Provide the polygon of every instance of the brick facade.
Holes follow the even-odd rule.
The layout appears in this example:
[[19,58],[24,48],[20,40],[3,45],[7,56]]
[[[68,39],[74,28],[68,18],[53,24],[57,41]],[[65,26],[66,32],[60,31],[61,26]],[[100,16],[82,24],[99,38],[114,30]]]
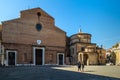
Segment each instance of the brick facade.
[[[32,63],[30,64],[36,65],[36,63],[34,63],[34,58],[35,58],[33,54],[36,54],[33,48],[44,48],[44,51],[41,51],[45,53],[41,55],[43,56],[44,55],[44,64],[59,64],[59,58],[58,53],[61,54],[62,54],[62,59],[64,59],[64,62],[61,64],[64,64],[65,60],[65,56],[66,38],[66,32],[62,31],[62,30],[55,26],[54,18],[52,17],[40,8],[33,8],[35,9],[31,9],[22,11],[21,12],[20,18],[15,19],[7,21],[4,21],[2,24],[3,28],[2,35],[2,44],[4,45],[5,49],[5,54],[7,54],[8,56],[5,56],[5,58],[7,61],[7,65],[8,65],[9,55],[8,55],[7,51],[15,51],[17,52],[16,61],[16,65],[19,64],[27,64]],[[36,28],[36,24],[38,24],[38,23],[42,25],[42,27],[40,31],[39,32]],[[39,40],[42,42],[39,44],[37,44],[37,40]],[[39,13],[42,15],[40,16],[36,15]]]

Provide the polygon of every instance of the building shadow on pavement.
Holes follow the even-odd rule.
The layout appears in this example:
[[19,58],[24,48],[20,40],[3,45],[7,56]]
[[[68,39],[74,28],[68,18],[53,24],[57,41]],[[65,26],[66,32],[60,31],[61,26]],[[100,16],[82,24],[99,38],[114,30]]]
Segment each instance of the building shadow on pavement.
[[[58,77],[62,79],[57,79],[60,80],[120,80],[120,78],[116,78],[104,76],[92,74],[81,72],[68,71],[64,70],[60,70],[56,69],[56,70],[58,73],[56,74],[60,75],[62,75]],[[94,72],[96,71],[89,70],[87,71],[84,72]],[[68,76],[66,77],[64,76]],[[63,78],[65,77],[65,79]]]
[[[0,68],[0,80],[120,80],[120,78],[116,78],[103,76],[91,74],[86,73],[82,72],[67,71],[67,70],[56,69],[56,68],[52,66],[53,67],[47,66],[30,66],[24,67],[26,66],[22,66],[20,67],[8,67]],[[92,71],[86,71],[89,72],[94,72]]]

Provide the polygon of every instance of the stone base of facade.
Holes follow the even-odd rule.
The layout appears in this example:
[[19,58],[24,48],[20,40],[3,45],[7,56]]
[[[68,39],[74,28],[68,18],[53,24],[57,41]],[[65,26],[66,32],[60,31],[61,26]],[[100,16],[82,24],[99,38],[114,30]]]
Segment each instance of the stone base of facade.
[[6,66],[12,65],[19,66],[26,65],[24,66],[33,65],[64,65],[65,59],[65,49],[64,47],[56,46],[50,46],[38,45],[22,44],[12,44],[4,43],[5,48],[4,59],[5,62],[3,63],[7,65]]

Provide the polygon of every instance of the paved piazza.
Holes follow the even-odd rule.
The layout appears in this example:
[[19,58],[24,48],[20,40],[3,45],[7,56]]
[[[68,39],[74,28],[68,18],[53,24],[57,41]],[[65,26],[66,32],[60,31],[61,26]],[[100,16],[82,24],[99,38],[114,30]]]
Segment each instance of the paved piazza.
[[120,80],[120,66],[85,66],[85,68],[84,72],[79,72],[77,71],[77,67],[75,66],[70,66],[66,65],[68,66],[29,66],[23,67],[25,66],[17,67],[8,67],[0,68],[0,80]]

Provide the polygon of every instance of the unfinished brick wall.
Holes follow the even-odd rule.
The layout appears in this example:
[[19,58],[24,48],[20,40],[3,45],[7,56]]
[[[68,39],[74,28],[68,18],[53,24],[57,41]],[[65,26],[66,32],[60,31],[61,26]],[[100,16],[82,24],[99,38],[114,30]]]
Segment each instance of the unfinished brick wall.
[[[48,54],[53,54],[53,58],[52,63],[55,64],[57,63],[57,54],[58,52],[65,53],[66,39],[66,32],[62,31],[62,30],[55,26],[54,19],[53,17],[52,17],[41,9],[39,8],[33,8],[35,9],[31,9],[22,11],[21,12],[20,18],[15,19],[6,21],[5,20],[2,24],[3,28],[2,35],[2,43],[5,47],[5,50],[16,50],[17,52],[17,63],[20,64],[25,63],[29,63],[32,59],[33,61],[33,47],[44,47],[46,51],[45,52],[45,63],[49,63],[50,61],[50,55]],[[42,29],[39,31],[37,31],[36,26],[37,23],[40,23],[42,25]],[[41,13],[40,19],[38,19],[38,15],[37,14],[38,12]],[[27,59],[23,59],[23,55],[25,54],[27,55]],[[41,44],[37,44],[37,40],[41,40]],[[51,46],[53,47],[50,47]]]

